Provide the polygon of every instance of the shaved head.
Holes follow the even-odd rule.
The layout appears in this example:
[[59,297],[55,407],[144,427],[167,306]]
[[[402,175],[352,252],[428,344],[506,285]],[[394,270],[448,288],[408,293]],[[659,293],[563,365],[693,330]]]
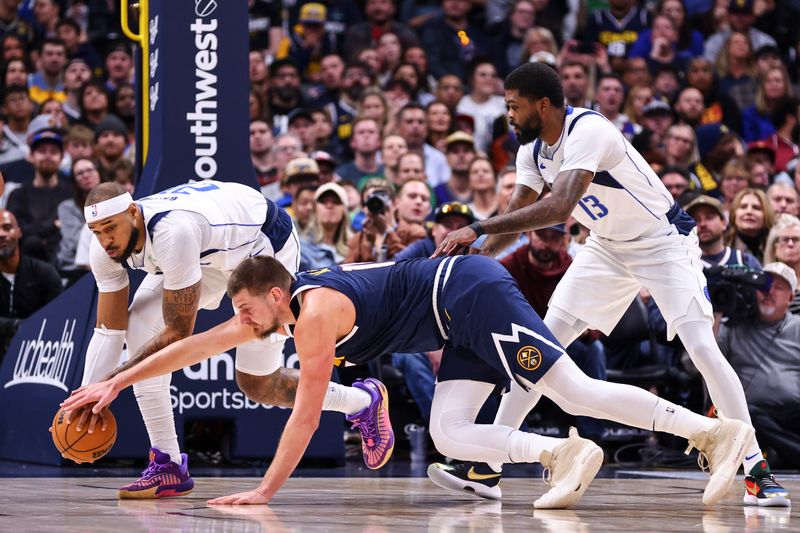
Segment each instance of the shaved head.
[[89,206],[124,194],[128,191],[123,186],[115,182],[108,182],[106,183],[102,183],[98,185],[90,191],[85,202],[85,206]]

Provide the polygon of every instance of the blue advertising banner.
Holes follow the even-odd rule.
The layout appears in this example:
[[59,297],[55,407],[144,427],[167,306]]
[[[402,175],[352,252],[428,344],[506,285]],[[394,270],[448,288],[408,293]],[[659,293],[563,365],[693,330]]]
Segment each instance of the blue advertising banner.
[[[249,154],[248,10],[245,0],[222,3],[215,0],[151,0],[142,52],[148,59],[147,71],[136,71],[148,96],[147,159],[135,191],[137,198],[192,180],[211,178],[257,186]],[[0,377],[0,458],[59,465],[62,461],[47,431],[60,402],[81,383],[84,353],[93,332],[97,294],[94,279],[88,275],[23,323],[3,359]],[[259,404],[247,399],[235,384],[234,353],[225,353],[173,374],[171,393],[178,437],[183,447],[184,430],[192,420],[231,420],[234,430],[231,452],[234,457],[272,457],[290,411]],[[118,438],[108,457],[145,457],[149,442],[133,396],[129,389],[111,406],[118,423]],[[344,461],[343,415],[326,412],[305,456]],[[214,311],[199,312],[196,330],[204,330],[230,317],[233,311],[227,299]],[[296,366],[297,359],[291,344],[287,344],[286,366]],[[142,276],[132,273],[132,290]]]

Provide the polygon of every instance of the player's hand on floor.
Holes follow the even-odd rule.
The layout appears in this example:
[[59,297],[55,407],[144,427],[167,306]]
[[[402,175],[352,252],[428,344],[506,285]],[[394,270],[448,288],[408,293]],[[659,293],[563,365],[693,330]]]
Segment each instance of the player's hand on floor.
[[216,498],[208,501],[208,505],[250,505],[267,504],[269,499],[257,490],[250,490],[252,491],[243,492]]
[[462,247],[468,246],[474,242],[477,238],[476,233],[468,226],[453,231],[446,236],[437,248],[431,257],[433,258],[445,255],[452,255]]

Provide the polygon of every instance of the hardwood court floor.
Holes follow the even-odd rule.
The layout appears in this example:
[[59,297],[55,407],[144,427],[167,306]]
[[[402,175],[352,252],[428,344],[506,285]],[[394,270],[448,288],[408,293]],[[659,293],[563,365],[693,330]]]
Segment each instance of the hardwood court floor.
[[[793,531],[800,530],[800,512],[784,508],[743,508],[739,483],[719,505],[705,509],[700,497],[706,481],[689,478],[649,479],[596,479],[575,510],[535,511],[531,503],[545,488],[539,479],[504,479],[502,503],[447,493],[423,478],[292,478],[269,506],[206,507],[207,498],[252,488],[258,478],[196,478],[196,490],[186,498],[158,500],[117,500],[116,488],[129,479],[107,478],[4,478],[0,487],[0,532],[147,532],[174,531],[185,532],[336,531],[382,533],[408,532],[517,531],[589,532],[616,531],[680,532]],[[800,493],[800,481],[795,479],[785,484],[796,494]]]

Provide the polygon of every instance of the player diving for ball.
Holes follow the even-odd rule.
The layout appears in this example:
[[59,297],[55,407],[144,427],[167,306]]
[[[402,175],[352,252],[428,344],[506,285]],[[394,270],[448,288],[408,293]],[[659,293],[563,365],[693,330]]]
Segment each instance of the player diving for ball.
[[[252,256],[273,256],[292,273],[299,266],[299,241],[288,214],[255,190],[242,184],[206,181],[175,187],[136,201],[120,186],[113,183],[100,184],[87,195],[85,217],[93,235],[90,251],[90,263],[99,291],[96,328],[87,349],[82,384],[93,383],[112,376],[167,346],[192,334],[198,309],[217,309],[233,269],[242,261]],[[180,453],[171,404],[169,374],[135,383],[134,393],[151,442],[150,463],[139,479],[119,489],[120,498],[154,498],[187,494],[195,485],[188,472],[186,455]],[[245,394],[254,401],[284,407],[292,407],[297,383],[296,370],[282,367],[285,336],[275,334],[240,345],[236,352],[236,381]],[[386,408],[385,391],[378,381],[356,382],[352,388],[329,382],[325,390],[323,409],[344,412],[362,434],[371,435],[378,411]],[[365,437],[361,443],[368,468],[380,468],[388,459],[393,449],[393,434],[378,449]],[[126,268],[144,270],[147,274],[135,294],[129,309],[129,280]],[[76,424],[94,426],[98,419],[85,410]],[[130,360],[116,371],[125,342]]]
[[[678,206],[651,167],[610,121],[595,111],[565,106],[563,88],[557,73],[544,63],[529,63],[515,69],[504,81],[509,120],[522,144],[516,158],[517,183],[507,212],[448,234],[435,253],[447,253],[474,242],[481,234],[492,235],[482,248],[489,255],[499,252],[520,233],[563,223],[571,214],[592,232],[556,289],[543,322],[563,346],[568,346],[589,327],[609,334],[640,290],[645,285],[667,321],[669,340],[677,334],[706,383],[711,398],[719,413],[751,424],[742,383],[719,349],[712,331],[713,314],[700,257],[694,220]],[[789,506],[789,493],[775,480],[755,438],[744,459],[746,505]],[[518,427],[541,395],[516,386],[502,400],[495,423]],[[468,487],[478,495],[486,489],[464,477],[471,467],[482,473],[499,472],[500,465],[496,463],[490,471],[487,465],[433,466],[428,470],[444,487],[458,490]],[[546,183],[552,194],[536,202]],[[497,485],[499,477],[483,485]]]
[[[730,487],[753,434],[752,427],[738,420],[704,418],[640,388],[590,379],[573,363],[522,295],[511,275],[493,259],[475,255],[463,257],[409,260],[396,263],[354,264],[301,273],[294,279],[281,263],[270,257],[254,257],[241,262],[228,281],[228,292],[239,315],[210,330],[177,342],[106,381],[79,389],[61,405],[66,411],[96,402],[92,410],[103,410],[122,389],[145,378],[150,379],[203,360],[219,352],[277,332],[294,337],[301,368],[294,409],[287,422],[273,460],[260,485],[253,490],[211,500],[212,504],[267,504],[295,469],[318,425],[331,368],[337,358],[360,365],[384,353],[429,351],[444,348],[431,410],[430,427],[435,446],[442,454],[464,460],[495,462],[540,462],[550,470],[550,489],[533,503],[536,508],[562,508],[578,502],[604,461],[602,449],[573,430],[566,440],[522,432],[509,426],[475,424],[476,415],[496,387],[506,388],[511,384],[546,395],[571,414],[625,421],[640,428],[668,432],[686,438],[709,458],[712,474],[702,500],[709,505],[719,500]],[[388,416],[384,411],[371,438],[385,440]]]

